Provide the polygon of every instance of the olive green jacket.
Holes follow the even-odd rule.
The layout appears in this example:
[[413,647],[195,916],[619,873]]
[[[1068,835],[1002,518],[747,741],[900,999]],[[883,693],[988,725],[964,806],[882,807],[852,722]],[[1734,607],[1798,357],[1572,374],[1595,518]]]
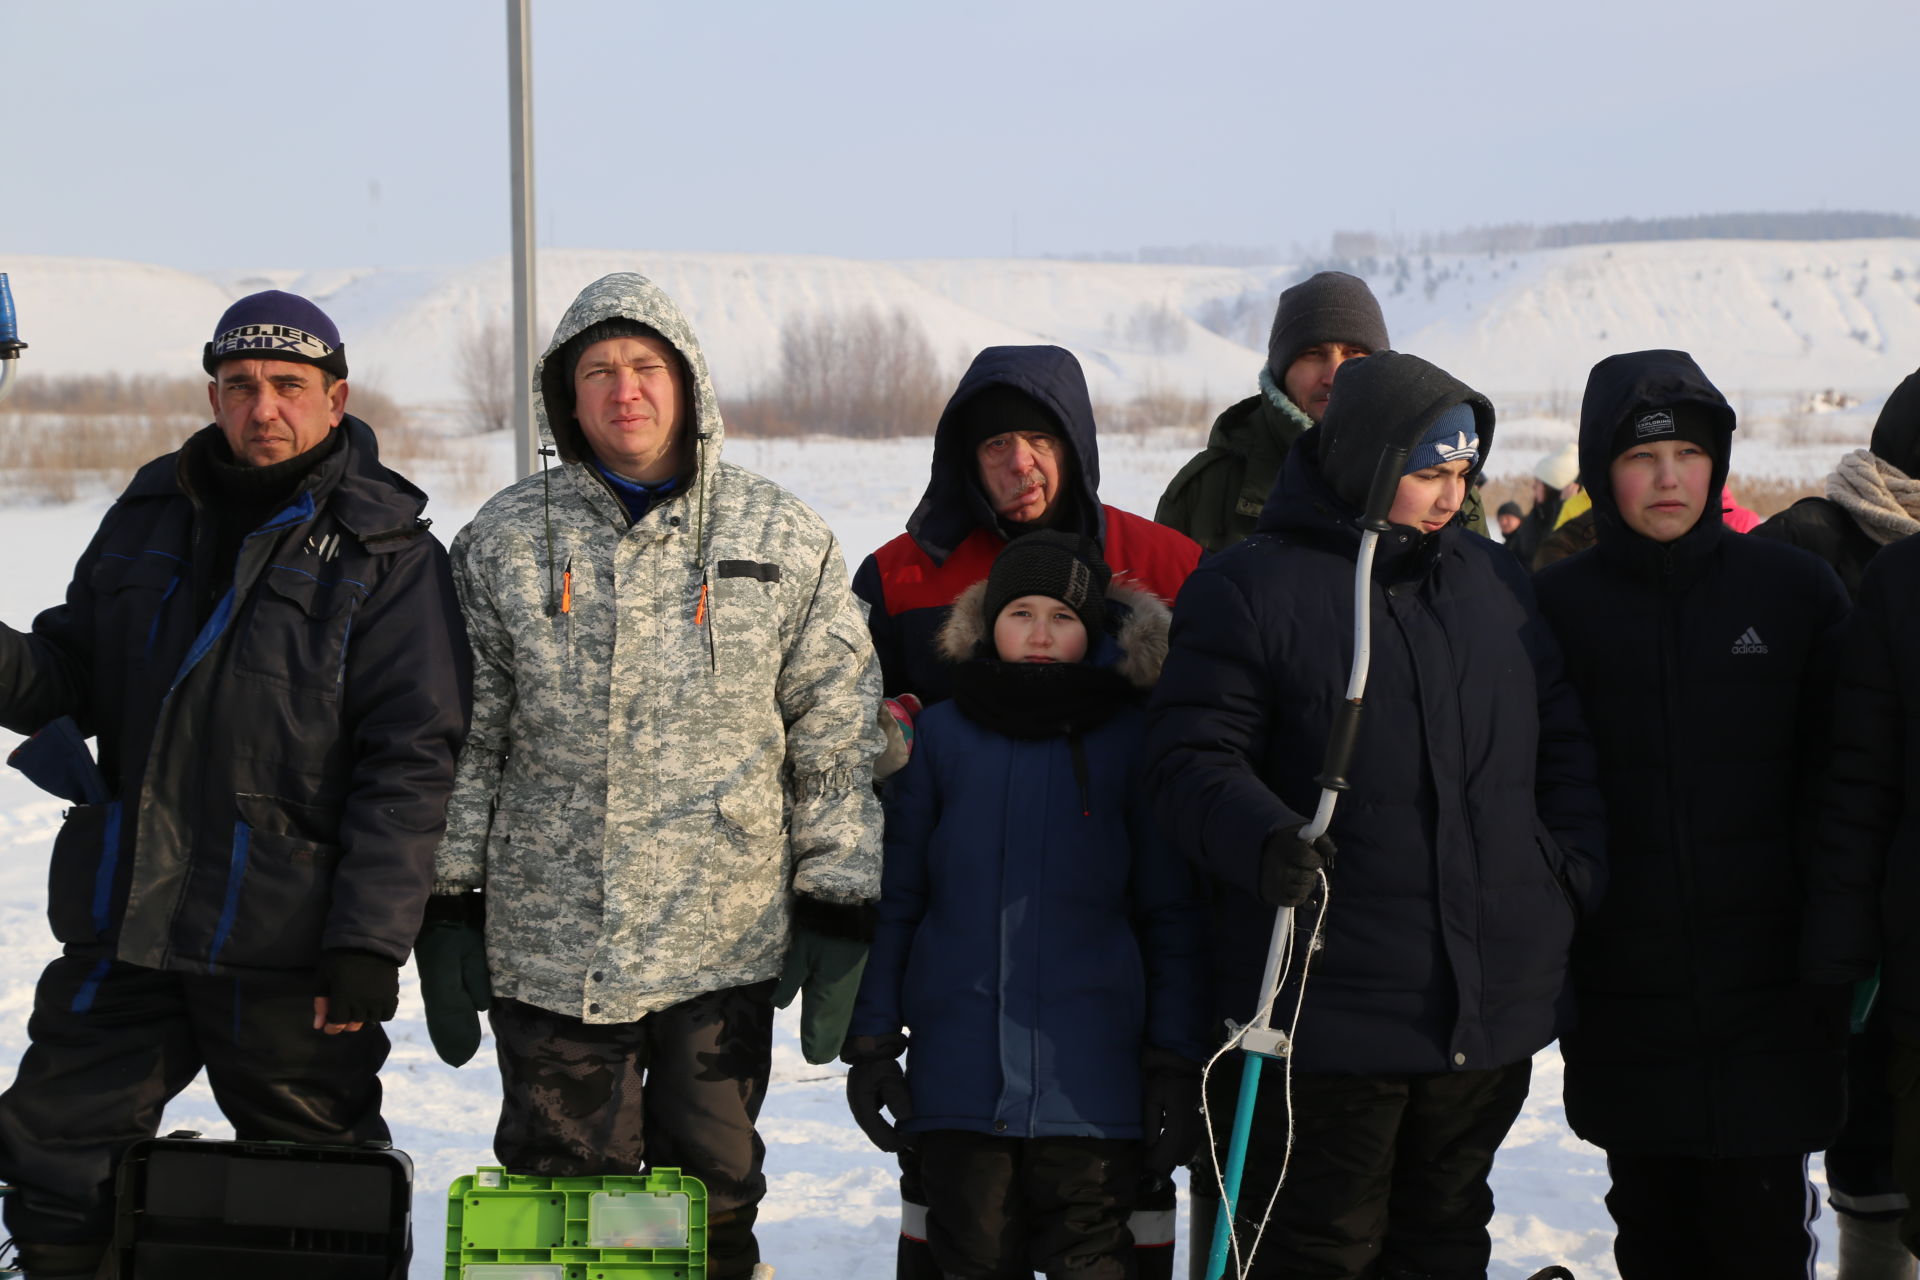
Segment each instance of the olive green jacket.
[[1156,509],[1155,520],[1188,535],[1210,554],[1250,536],[1290,446],[1312,423],[1262,368],[1259,378],[1261,392],[1227,408],[1215,419],[1206,448],[1189,461],[1171,481]]

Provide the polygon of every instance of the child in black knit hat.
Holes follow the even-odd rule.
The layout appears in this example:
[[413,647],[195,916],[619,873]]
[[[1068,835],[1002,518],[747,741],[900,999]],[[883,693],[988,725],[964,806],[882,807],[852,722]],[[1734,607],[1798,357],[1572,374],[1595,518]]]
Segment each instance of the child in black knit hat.
[[[1166,1173],[1196,1150],[1206,957],[1201,911],[1187,867],[1161,839],[1141,804],[1142,699],[1165,654],[1168,608],[1148,593],[1117,586],[1091,539],[1039,530],[1007,545],[988,577],[955,600],[939,642],[955,669],[954,696],[921,717],[910,763],[891,780],[880,917],[845,1051],[850,1108],[875,1145],[894,1151],[903,1132],[914,1135],[930,1212],[926,1238],[945,1274],[973,1276],[1032,1270],[1114,1280],[1134,1273],[1128,1220],[1144,1169]],[[896,1061],[911,1040],[907,1071]]]

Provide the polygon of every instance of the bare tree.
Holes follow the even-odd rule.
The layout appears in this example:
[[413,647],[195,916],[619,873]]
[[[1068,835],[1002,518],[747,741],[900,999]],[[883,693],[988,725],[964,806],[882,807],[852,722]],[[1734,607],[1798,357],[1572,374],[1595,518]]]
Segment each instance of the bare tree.
[[778,417],[793,429],[862,437],[914,434],[931,430],[948,391],[924,327],[904,306],[887,314],[870,307],[792,318],[782,327]]
[[466,396],[471,415],[481,431],[489,432],[506,430],[513,408],[513,356],[510,332],[505,322],[496,317],[469,328],[458,344],[456,370],[459,385]]

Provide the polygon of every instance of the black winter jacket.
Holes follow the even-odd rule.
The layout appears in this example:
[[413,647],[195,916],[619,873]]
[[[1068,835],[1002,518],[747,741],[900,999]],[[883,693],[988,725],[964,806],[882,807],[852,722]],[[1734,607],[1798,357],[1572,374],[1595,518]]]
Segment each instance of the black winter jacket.
[[1642,537],[1623,523],[1610,481],[1611,447],[1617,425],[1642,411],[1693,402],[1721,421],[1708,494],[1719,495],[1727,470],[1734,416],[1723,398],[1684,352],[1649,352],[1609,358],[1594,368],[1583,404],[1579,451],[1599,535],[1596,547],[1544,568],[1534,582],[1592,726],[1608,808],[1610,894],[1575,946],[1575,980],[1583,1017],[1564,1041],[1566,1112],[1575,1132],[1598,1145],[1715,1158],[1821,1150],[1839,1118],[1845,1012],[1837,991],[1816,992],[1796,984],[1806,840],[1827,709],[1824,679],[1848,600],[1833,572],[1804,551],[1727,531],[1713,502],[1693,529],[1666,545]]
[[1880,1004],[1896,1037],[1920,1043],[1920,661],[1914,657],[1920,626],[1920,535],[1887,546],[1866,571],[1857,605],[1842,641],[1835,701],[1831,764],[1811,882],[1805,976],[1817,983],[1845,983],[1869,977],[1881,965]]
[[[1566,963],[1577,911],[1590,910],[1603,889],[1602,826],[1590,746],[1554,643],[1536,611],[1526,573],[1506,550],[1453,524],[1427,538],[1401,527],[1383,537],[1372,581],[1372,664],[1356,755],[1330,831],[1339,853],[1331,871],[1324,951],[1313,960],[1293,1061],[1296,1070],[1380,1074],[1486,1069],[1528,1058],[1567,1025]],[[1351,657],[1358,498],[1394,423],[1413,440],[1438,413],[1464,400],[1477,408],[1483,450],[1491,443],[1492,411],[1483,398],[1416,358],[1380,352],[1342,367],[1328,417],[1293,447],[1255,535],[1201,564],[1177,599],[1169,656],[1153,700],[1148,754],[1163,828],[1214,877],[1218,1013],[1244,1022],[1252,1014],[1274,914],[1257,896],[1265,840],[1312,815],[1326,738],[1344,696]],[[1313,927],[1317,906],[1296,912],[1297,938]],[[1284,1027],[1295,999],[1289,987],[1275,1021]]]
[[210,520],[183,480],[180,451],[145,465],[110,510],[78,564],[64,604],[40,614],[29,634],[0,627],[0,725],[25,734],[66,714],[97,741],[111,803],[73,808],[54,845],[48,915],[57,939],[139,966],[200,972],[311,969],[321,948],[360,949],[403,961],[421,922],[457,750],[466,728],[470,660],[444,551],[419,518],[425,495],[379,462],[373,432],[348,416],[345,444],[307,475],[290,504],[243,541],[228,589],[201,626],[194,584],[209,575]]

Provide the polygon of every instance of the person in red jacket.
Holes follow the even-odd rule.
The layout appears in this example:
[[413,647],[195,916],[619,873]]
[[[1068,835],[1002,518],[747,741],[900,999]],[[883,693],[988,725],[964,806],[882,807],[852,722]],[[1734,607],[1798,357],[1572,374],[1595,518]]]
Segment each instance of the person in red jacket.
[[[976,356],[951,397],[936,427],[930,481],[904,532],[867,557],[854,576],[853,589],[869,606],[868,621],[889,700],[912,694],[928,707],[951,696],[954,665],[938,650],[937,637],[954,599],[987,576],[1002,547],[1025,534],[1044,528],[1085,536],[1097,542],[1117,584],[1147,592],[1170,604],[1201,556],[1200,545],[1173,529],[1100,502],[1095,422],[1083,370],[1073,354],[1055,345],[987,347]],[[1171,1247],[1173,1241],[1173,1183],[1161,1179],[1144,1188],[1130,1227],[1139,1249],[1142,1280],[1171,1275]],[[917,1162],[910,1151],[901,1153],[903,1215],[898,1258],[898,1280],[941,1280],[926,1244],[927,1216]]]

